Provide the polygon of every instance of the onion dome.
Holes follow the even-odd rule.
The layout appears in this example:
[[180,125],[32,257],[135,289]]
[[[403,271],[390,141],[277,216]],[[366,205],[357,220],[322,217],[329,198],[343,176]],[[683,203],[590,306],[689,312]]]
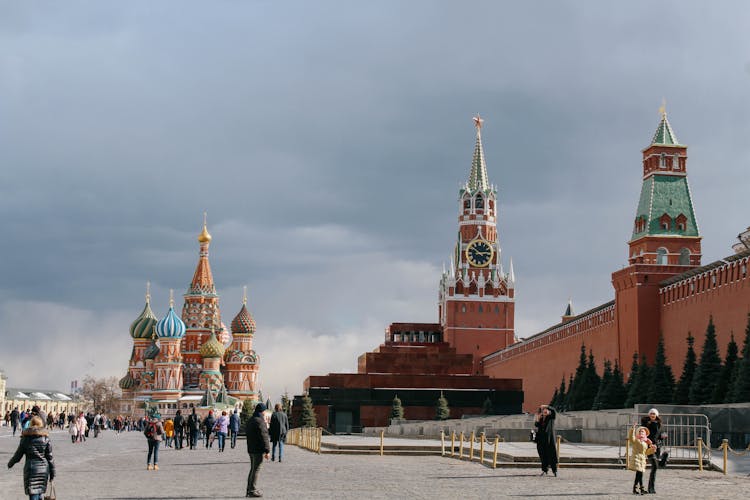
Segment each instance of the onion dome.
[[210,234],[208,233],[207,228],[206,213],[204,213],[204,221],[203,228],[201,232],[198,237],[199,244],[200,243],[208,243],[210,242],[212,238]]
[[144,352],[144,360],[151,360],[155,359],[158,355],[161,350],[154,339],[149,346]]
[[133,378],[129,371],[124,375],[126,376],[119,380],[119,387],[124,390],[133,388],[136,384],[137,382],[135,378]]
[[150,338],[153,330],[153,328],[157,321],[157,319],[150,307],[150,299],[147,293],[145,307],[136,320],[130,326],[130,336],[135,339],[137,338],[146,339]]
[[173,305],[170,305],[169,310],[165,317],[160,320],[156,323],[156,332],[159,338],[181,338],[184,336],[186,329],[184,322],[180,319],[174,311]]
[[247,301],[247,290],[244,286],[243,299],[243,304],[241,309],[234,319],[232,320],[231,325],[232,334],[254,334],[256,330],[256,326],[255,321],[249,312],[246,307]]
[[225,347],[220,343],[216,337],[215,333],[212,331],[210,338],[201,347],[199,352],[202,358],[219,358],[223,357],[225,351]]

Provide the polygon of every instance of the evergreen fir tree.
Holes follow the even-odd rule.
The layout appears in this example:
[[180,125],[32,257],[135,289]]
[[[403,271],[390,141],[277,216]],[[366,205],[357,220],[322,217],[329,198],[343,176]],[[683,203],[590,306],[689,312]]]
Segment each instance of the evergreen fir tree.
[[557,408],[557,406],[559,398],[559,391],[557,387],[556,387],[553,394],[552,398],[549,403],[549,407],[550,406]]
[[710,316],[703,347],[702,354],[690,387],[689,396],[690,404],[698,405],[710,403],[720,375],[721,369],[721,360],[719,356],[715,330],[712,318]]
[[609,408],[611,403],[611,392],[613,379],[612,366],[611,362],[605,359],[603,372],[592,408],[593,410],[597,410]]
[[401,401],[396,394],[392,402],[392,407],[390,417],[392,419],[404,419],[404,410]]
[[448,402],[441,391],[440,397],[437,401],[436,406],[436,420],[446,420],[450,418],[450,412]]
[[645,355],[642,355],[641,360],[637,368],[637,372],[632,384],[631,384],[626,403],[626,407],[630,408],[636,404],[648,402],[648,397],[649,387],[651,383],[651,378],[652,371],[646,361]]
[[596,367],[592,350],[589,351],[588,361],[584,375],[584,380],[580,395],[579,405],[581,410],[591,410],[599,388],[600,382],[600,378],[596,370]]
[[738,355],[738,347],[735,341],[733,333],[731,334],[730,341],[727,346],[727,352],[725,360],[721,370],[720,376],[712,397],[712,403],[717,404],[728,402],[730,385],[737,365]]
[[666,404],[671,403],[674,391],[675,381],[671,368],[667,362],[665,352],[663,337],[660,334],[659,342],[657,348],[652,374],[652,379],[648,394],[648,402],[655,404]]
[[482,408],[482,415],[492,415],[494,412],[494,408],[491,400],[489,396],[484,400],[484,402]]
[[674,396],[672,402],[676,405],[688,405],[690,400],[689,397],[690,390],[697,365],[696,362],[696,356],[694,350],[694,337],[689,333],[687,338],[688,348],[685,359],[681,376],[676,386]]
[[290,416],[291,413],[291,407],[292,403],[291,399],[290,399],[287,391],[284,391],[286,392],[282,395],[281,400],[282,408],[283,412]]
[[633,352],[633,359],[630,372],[626,384],[625,383],[626,398],[624,401],[624,407],[629,408],[633,406],[632,400],[630,396],[632,390],[636,383],[638,376],[638,372],[640,367],[637,352]]
[[732,380],[730,398],[732,402],[750,402],[750,314],[748,314],[748,323],[746,329],[742,352],[742,357],[737,361]]
[[302,399],[301,417],[300,418],[302,427],[317,427],[316,416],[313,406],[313,402],[309,395],[305,394]]
[[247,422],[250,418],[254,412],[254,402],[250,400],[244,400],[242,408],[240,415],[240,431],[244,432]]
[[566,392],[566,385],[565,376],[563,375],[561,379],[561,383],[559,389],[556,390],[557,397],[553,406],[555,408],[559,411],[565,411],[565,403],[567,395]]
[[568,390],[564,399],[563,404],[563,409],[560,410],[562,411],[568,411],[571,409],[570,405],[571,391],[573,384],[573,376],[572,373],[569,377],[568,382]]
[[584,344],[582,344],[579,358],[579,362],[569,390],[567,401],[568,410],[573,411],[591,408],[583,408],[582,404],[584,401],[586,388],[584,387],[587,367],[587,358]]
[[620,369],[619,362],[615,359],[615,364],[613,369],[609,403],[608,406],[603,406],[602,409],[621,408],[623,405],[627,397],[627,392],[625,388],[625,383],[624,383],[622,370]]

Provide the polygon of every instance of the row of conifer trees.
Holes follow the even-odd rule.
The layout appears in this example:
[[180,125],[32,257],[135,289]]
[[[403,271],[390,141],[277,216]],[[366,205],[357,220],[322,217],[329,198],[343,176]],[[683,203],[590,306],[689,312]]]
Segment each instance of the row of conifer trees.
[[694,349],[694,337],[688,332],[687,343],[688,347],[680,378],[676,381],[671,368],[666,359],[663,341],[660,337],[653,365],[647,363],[644,356],[640,357],[635,353],[628,378],[625,382],[622,370],[617,362],[604,361],[601,376],[597,373],[592,350],[586,356],[586,347],[582,344],[578,367],[566,382],[564,375],[560,385],[556,388],[550,404],[562,411],[628,408],[638,403],[657,404],[695,405],[723,403],[750,402],[750,315],[749,313],[741,358],[733,334],[727,346],[724,362],[720,358],[713,319],[709,320],[699,362]]

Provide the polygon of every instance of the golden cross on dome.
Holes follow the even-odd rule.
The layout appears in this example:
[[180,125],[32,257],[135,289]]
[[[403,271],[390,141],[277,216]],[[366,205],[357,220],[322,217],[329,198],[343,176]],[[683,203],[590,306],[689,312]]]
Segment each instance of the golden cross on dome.
[[147,281],[146,294],[146,302],[150,302],[150,281]]
[[664,97],[662,100],[662,104],[659,109],[659,114],[662,116],[666,116],[666,100]]
[[173,308],[174,306],[174,293],[173,295],[174,290],[172,289],[170,289],[170,308]]
[[481,129],[484,120],[483,120],[479,114],[478,112],[477,114],[473,119],[475,123],[475,127],[478,129]]
[[243,286],[243,305],[246,305],[247,303],[247,286]]

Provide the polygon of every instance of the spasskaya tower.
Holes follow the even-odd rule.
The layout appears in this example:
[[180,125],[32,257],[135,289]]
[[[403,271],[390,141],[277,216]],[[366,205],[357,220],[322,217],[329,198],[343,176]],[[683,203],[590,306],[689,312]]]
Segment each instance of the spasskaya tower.
[[475,373],[481,373],[481,358],[506,347],[514,342],[514,292],[515,278],[511,259],[508,273],[504,271],[497,229],[497,188],[489,183],[481,135],[483,120],[477,115],[474,119],[476,131],[476,141],[468,180],[459,192],[459,226],[456,245],[450,259],[450,269],[443,272],[439,289],[439,316],[445,340],[460,353],[473,355]]

